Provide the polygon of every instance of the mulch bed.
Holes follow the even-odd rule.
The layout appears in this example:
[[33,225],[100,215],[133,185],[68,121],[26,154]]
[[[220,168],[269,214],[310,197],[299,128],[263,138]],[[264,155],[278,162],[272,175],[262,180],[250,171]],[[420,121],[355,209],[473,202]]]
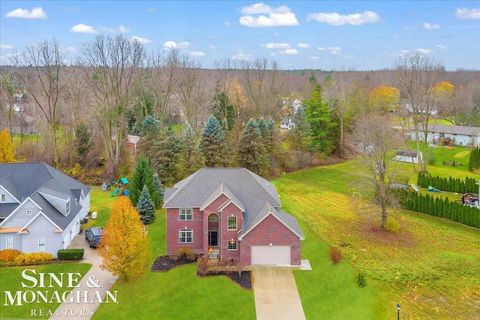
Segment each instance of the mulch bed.
[[176,267],[181,265],[190,264],[196,262],[196,259],[189,259],[185,257],[181,257],[177,259],[172,259],[172,257],[168,256],[159,256],[161,257],[157,257],[151,268],[151,271],[156,272],[165,272],[170,270]]
[[243,288],[248,289],[252,289],[251,276],[251,271],[242,271],[240,275],[239,272],[230,272],[220,271],[216,271],[214,272],[209,272],[206,274],[201,274],[197,273],[198,276],[213,276],[224,275],[228,277],[231,280],[235,282]]

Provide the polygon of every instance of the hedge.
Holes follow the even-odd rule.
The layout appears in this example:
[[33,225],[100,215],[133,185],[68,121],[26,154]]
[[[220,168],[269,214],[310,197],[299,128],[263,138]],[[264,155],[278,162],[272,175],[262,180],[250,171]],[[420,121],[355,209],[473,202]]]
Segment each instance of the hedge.
[[480,169],[480,148],[478,147],[471,151],[469,162],[469,170],[471,171],[475,171],[478,169]]
[[57,256],[59,260],[79,260],[83,258],[84,254],[84,249],[62,249],[57,251]]
[[401,190],[396,190],[397,197],[401,206],[410,210],[424,213],[430,215],[445,218],[471,227],[480,228],[480,210],[473,207],[465,206],[459,202],[451,201],[447,198],[434,197],[430,195],[423,195],[418,193]]
[[429,186],[445,191],[455,192],[460,193],[478,193],[478,189],[477,180],[473,178],[468,177],[464,180],[456,178],[449,177],[448,179],[444,177],[436,176],[432,176],[431,174],[419,172],[418,175],[417,184],[421,187],[427,188]]
[[19,266],[31,265],[42,264],[52,261],[54,258],[50,253],[40,252],[36,252],[32,253],[22,253],[18,255],[15,259],[15,264]]

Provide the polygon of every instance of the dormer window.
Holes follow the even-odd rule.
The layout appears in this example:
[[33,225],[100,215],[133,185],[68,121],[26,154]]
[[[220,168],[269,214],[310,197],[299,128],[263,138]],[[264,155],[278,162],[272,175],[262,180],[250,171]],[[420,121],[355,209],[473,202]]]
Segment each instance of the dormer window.
[[6,202],[6,194],[4,193],[2,193],[0,197],[0,202]]
[[68,215],[70,212],[70,201],[68,201],[66,202],[65,215]]

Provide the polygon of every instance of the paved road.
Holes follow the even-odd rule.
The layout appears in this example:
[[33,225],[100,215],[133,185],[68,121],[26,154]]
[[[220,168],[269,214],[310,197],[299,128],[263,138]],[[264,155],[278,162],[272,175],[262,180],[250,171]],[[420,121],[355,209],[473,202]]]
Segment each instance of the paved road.
[[293,273],[291,268],[273,267],[262,266],[253,268],[253,275],[254,281],[253,285],[255,300],[257,320],[306,320]]
[[[92,264],[92,267],[87,274],[83,277],[80,287],[75,289],[69,296],[73,294],[77,294],[77,291],[88,291],[88,296],[93,298],[96,291],[101,295],[102,299],[106,296],[106,291],[110,289],[118,278],[109,272],[101,269],[100,266],[102,259],[98,254],[96,250],[89,247],[85,239],[84,234],[80,234],[75,237],[71,244],[70,248],[83,248],[85,251],[84,258],[84,262]],[[87,303],[63,304],[57,309],[55,313],[50,319],[82,319],[80,320],[90,319],[99,306],[99,302],[95,303]],[[98,281],[101,288],[92,288],[86,284],[90,276],[94,276],[96,281]]]

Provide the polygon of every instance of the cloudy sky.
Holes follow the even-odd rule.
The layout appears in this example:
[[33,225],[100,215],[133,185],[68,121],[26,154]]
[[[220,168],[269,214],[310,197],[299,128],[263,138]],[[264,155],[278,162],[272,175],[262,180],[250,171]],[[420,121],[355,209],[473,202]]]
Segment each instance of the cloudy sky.
[[398,55],[418,51],[437,57],[449,69],[465,68],[470,69],[480,69],[480,1],[435,1],[387,2],[378,1],[352,2],[343,1],[331,2],[271,1],[262,3],[237,1],[209,2],[99,1],[76,2],[72,1],[2,1],[0,8],[0,64],[7,64],[11,55],[36,42],[54,37],[60,41],[70,61],[81,51],[83,44],[99,34],[112,35],[122,33],[145,44],[148,49],[170,50],[175,47],[199,60],[204,67],[213,67],[216,61],[224,58],[241,59],[269,58],[277,60],[282,68],[289,69],[303,68],[368,70],[392,67]]

